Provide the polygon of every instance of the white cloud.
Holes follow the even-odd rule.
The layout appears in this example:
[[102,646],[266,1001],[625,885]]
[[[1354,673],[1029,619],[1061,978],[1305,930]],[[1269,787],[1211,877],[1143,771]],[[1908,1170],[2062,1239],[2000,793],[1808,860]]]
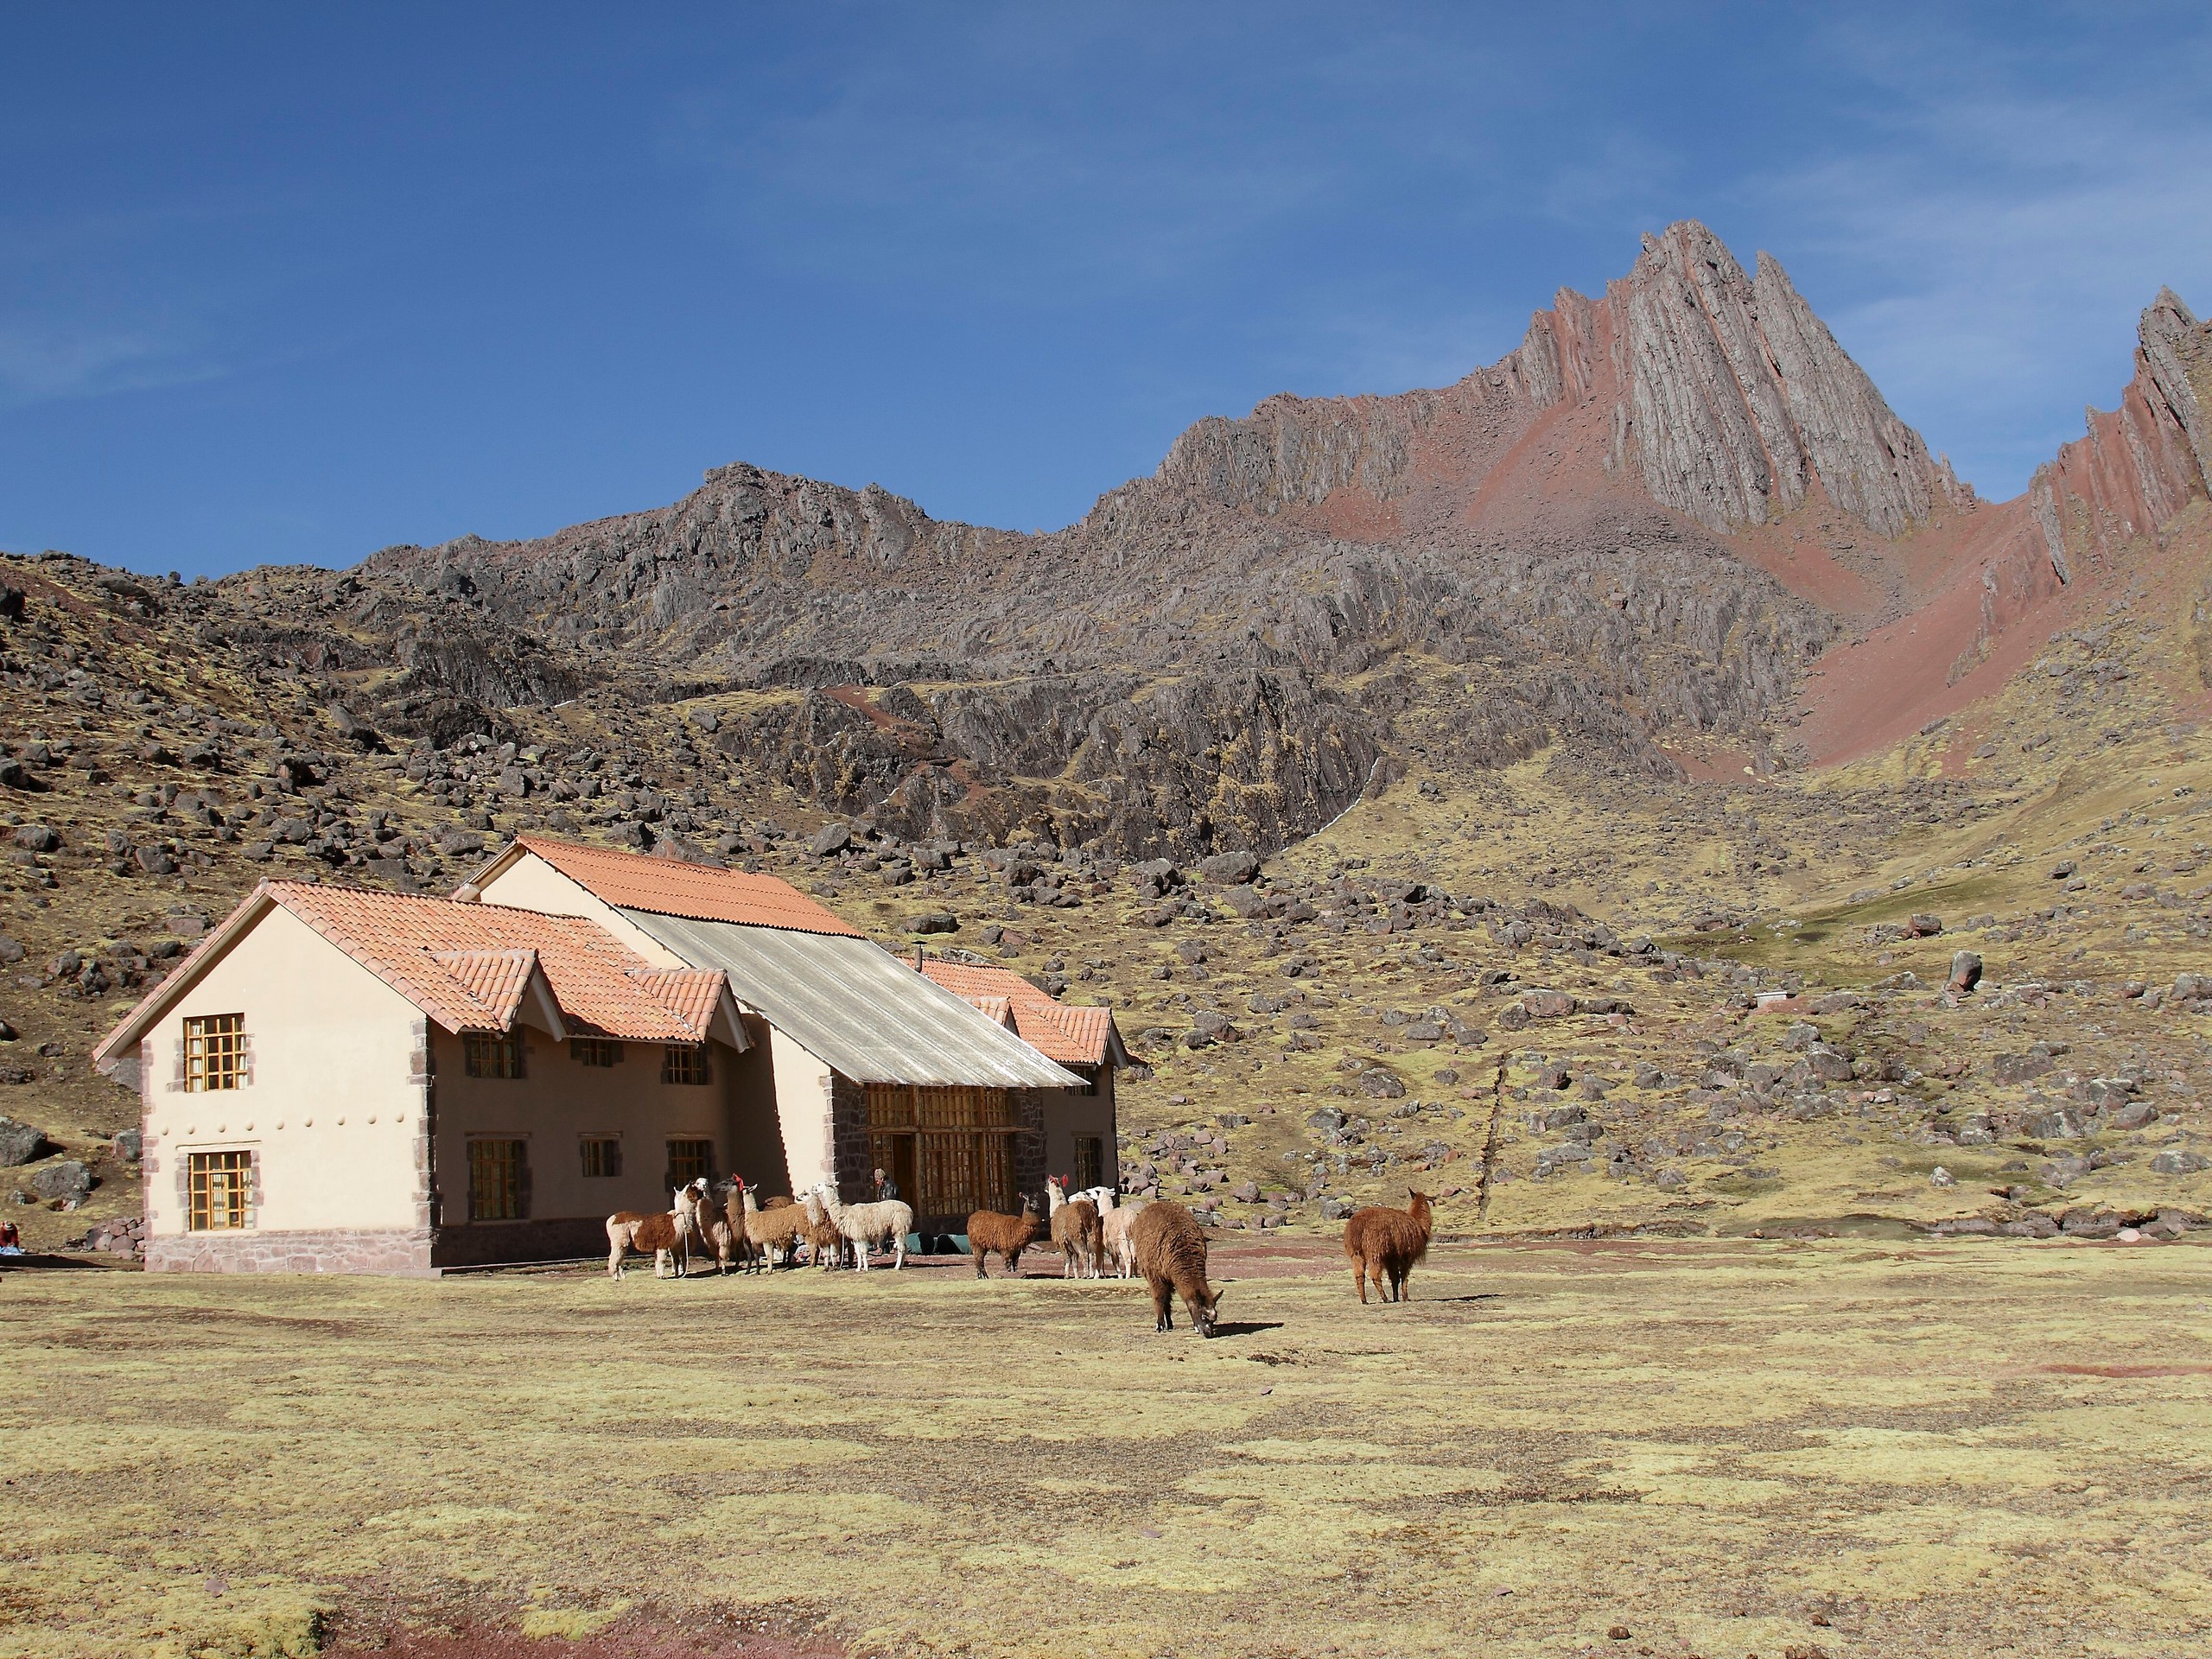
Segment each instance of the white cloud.
[[41,403],[151,389],[213,378],[221,372],[189,346],[150,332],[71,327],[66,324],[0,321],[0,408],[20,408]]
[[1955,43],[1923,36],[1863,51],[1859,60],[1874,92],[1859,141],[1806,163],[1747,181],[1746,192],[1774,229],[1774,250],[1895,405],[1989,495],[2012,494],[2058,443],[2080,435],[2083,404],[2111,408],[2129,376],[2136,316],[2164,284],[2201,309],[2212,306],[2212,44],[2201,27],[2150,54],[2132,54],[2124,86],[2100,85],[2094,63],[2054,78],[2043,64],[1983,52],[1971,73],[1929,67],[1961,60]]

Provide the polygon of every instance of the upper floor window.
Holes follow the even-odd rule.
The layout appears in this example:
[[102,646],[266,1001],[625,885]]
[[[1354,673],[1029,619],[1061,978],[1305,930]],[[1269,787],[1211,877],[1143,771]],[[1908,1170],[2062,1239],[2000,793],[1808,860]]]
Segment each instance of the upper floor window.
[[251,1154],[241,1150],[189,1154],[188,1160],[188,1229],[193,1231],[235,1230],[247,1228],[251,1173]]
[[708,1052],[704,1045],[692,1046],[671,1045],[664,1047],[662,1073],[663,1084],[705,1084],[711,1081]]
[[186,1018],[184,1027],[185,1087],[191,1091],[238,1089],[245,1080],[243,1014],[235,1013]]
[[621,1044],[613,1039],[601,1037],[577,1036],[570,1039],[570,1050],[576,1063],[593,1067],[613,1067],[621,1057]]
[[519,1079],[523,1075],[522,1041],[519,1031],[505,1033],[469,1032],[463,1033],[466,1073],[472,1077]]

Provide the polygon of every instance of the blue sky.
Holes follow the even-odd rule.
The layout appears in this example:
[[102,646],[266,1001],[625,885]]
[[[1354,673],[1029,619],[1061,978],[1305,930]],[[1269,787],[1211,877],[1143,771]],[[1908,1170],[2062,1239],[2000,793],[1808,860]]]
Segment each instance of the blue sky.
[[1068,523],[1205,413],[1239,414],[1271,392],[1387,391],[1445,382],[1506,352],[1558,284],[1596,291],[1633,259],[1641,230],[1701,217],[1745,259],[1770,249],[1904,414],[1989,495],[2005,496],[2126,382],[2136,315],[2163,282],[2212,312],[2212,11],[2198,5],[1993,6],[848,5],[7,7],[0,22],[0,548],[61,548],[141,569],[214,572],[266,561],[346,564],[389,543],[522,535],[673,499],[733,459],[911,495],[935,514],[1025,529]]

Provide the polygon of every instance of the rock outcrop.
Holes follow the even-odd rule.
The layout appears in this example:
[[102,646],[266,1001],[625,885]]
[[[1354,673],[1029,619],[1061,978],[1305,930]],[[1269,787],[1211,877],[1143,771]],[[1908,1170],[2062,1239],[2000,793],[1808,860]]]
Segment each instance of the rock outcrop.
[[[938,521],[902,497],[729,465],[672,506],[582,524],[536,541],[386,549],[363,566],[333,650],[344,667],[389,666],[378,723],[405,735],[499,731],[496,709],[619,679],[660,700],[743,688],[804,688],[831,694],[764,707],[745,723],[755,758],[810,798],[935,835],[1046,822],[1138,849],[1203,848],[1210,825],[1271,844],[1307,831],[1346,804],[1389,749],[1410,744],[1496,765],[1565,734],[1600,741],[1632,766],[1664,767],[1655,737],[1719,734],[1756,756],[1770,752],[1802,670],[1845,630],[1883,624],[1964,582],[1981,595],[1947,658],[1966,665],[2063,583],[2084,550],[2156,525],[2203,488],[2212,386],[2204,331],[2171,294],[2146,312],[2136,378],[2120,407],[2046,469],[2026,502],[1986,506],[1893,411],[1769,255],[1748,274],[1708,229],[1672,225],[1596,300],[1563,289],[1506,357],[1446,386],[1384,397],[1268,398],[1243,419],[1205,418],[1177,437],[1155,472],[1107,493],[1079,523],[1044,536]],[[1341,688],[1398,659],[1418,659],[1447,692]],[[908,685],[912,711],[839,689]],[[1793,565],[1805,528],[1821,538],[1820,569]],[[302,659],[316,645],[272,633],[270,648]],[[1249,744],[1233,741],[1236,709],[1257,710]],[[1940,531],[1905,559],[1893,543]]]
[[2036,471],[2029,493],[2030,510],[2058,579],[2070,582],[2078,558],[2105,559],[2118,543],[2147,537],[2212,485],[2212,325],[2201,324],[2171,289],[2163,289],[2140,319],[2134,373],[2115,411],[2086,410],[2087,435],[2063,447],[2056,459]]

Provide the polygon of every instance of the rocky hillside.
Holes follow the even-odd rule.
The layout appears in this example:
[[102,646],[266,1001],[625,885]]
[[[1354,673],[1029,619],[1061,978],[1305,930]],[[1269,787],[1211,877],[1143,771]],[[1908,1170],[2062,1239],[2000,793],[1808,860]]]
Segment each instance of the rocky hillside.
[[1374,399],[1271,399],[1244,421],[1206,420],[1074,526],[1041,537],[938,523],[891,495],[726,467],[682,503],[524,543],[387,550],[349,572],[272,568],[184,586],[51,555],[0,564],[0,1116],[30,1236],[51,1245],[136,1209],[129,1097],[86,1068],[91,1043],[266,873],[442,891],[515,830],[534,829],[779,872],[898,946],[958,950],[1117,1007],[1154,1067],[1130,1091],[1132,1179],[1210,1204],[1223,1226],[1300,1225],[1426,1180],[1455,1229],[2188,1226],[2206,1210],[2204,946],[2212,937],[2201,721],[2212,714],[2212,335],[2169,293],[2147,310],[2127,391],[2014,502],[1982,503],[1891,411],[1768,258],[1748,275],[1698,226],[1661,235],[1600,300],[1563,292],[1508,358],[1448,387]]
[[[2145,313],[2138,371],[2117,415],[2100,417],[2018,503],[1984,504],[1896,416],[1769,256],[1749,275],[1703,226],[1685,222],[1658,236],[1598,301],[1564,289],[1507,358],[1447,387],[1385,397],[1268,400],[1245,420],[1205,419],[1177,439],[1156,474],[1114,490],[1067,531],[1038,537],[938,522],[901,498],[728,466],[676,505],[582,525],[536,542],[385,549],[356,572],[343,617],[385,724],[435,734],[505,706],[556,703],[587,684],[644,680],[659,698],[738,690],[868,688],[733,726],[722,745],[804,770],[823,805],[875,814],[904,834],[994,834],[1015,825],[1127,853],[1280,847],[1338,813],[1408,747],[1447,744],[1463,765],[1506,764],[1560,734],[1595,740],[1647,773],[1717,742],[1770,766],[1825,758],[1792,734],[1821,700],[1804,676],[1826,649],[1949,601],[1939,684],[1916,693],[1922,721],[2001,633],[2050,604],[2115,539],[2147,536],[2205,489],[2207,333],[2169,293]],[[1484,711],[1472,728],[1368,677],[1413,659],[1465,674]],[[310,641],[341,617],[302,620]]]

